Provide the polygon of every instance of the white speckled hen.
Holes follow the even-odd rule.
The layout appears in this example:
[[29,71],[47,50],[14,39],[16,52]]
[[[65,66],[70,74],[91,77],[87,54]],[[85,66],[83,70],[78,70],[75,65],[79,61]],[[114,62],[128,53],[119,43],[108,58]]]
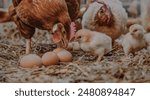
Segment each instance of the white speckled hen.
[[84,13],[82,23],[82,27],[86,29],[89,29],[95,31],[104,33],[110,36],[113,40],[117,39],[120,35],[126,33],[126,26],[128,17],[126,12],[122,5],[122,3],[118,0],[93,0],[93,1],[89,6],[86,12]]

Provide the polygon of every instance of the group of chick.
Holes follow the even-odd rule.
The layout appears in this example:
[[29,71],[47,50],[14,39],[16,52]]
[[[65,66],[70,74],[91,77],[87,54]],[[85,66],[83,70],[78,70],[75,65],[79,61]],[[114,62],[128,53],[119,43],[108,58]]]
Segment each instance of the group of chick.
[[[114,42],[111,38],[104,33],[97,32],[85,29],[84,29],[77,31],[75,41],[77,41],[78,42],[73,42],[69,44],[69,48],[74,50],[81,49],[86,52],[90,52],[98,56],[97,61],[97,62],[101,61],[103,56],[108,53],[112,51],[112,45]],[[126,56],[127,56],[131,53],[132,54],[145,48],[146,49],[150,52],[150,33],[146,33],[144,27],[138,24],[134,24],[129,27],[129,31],[128,33],[123,35],[118,39],[116,40],[123,48],[123,50]]]
[[[105,54],[107,54],[113,50],[113,48],[112,46],[115,41],[113,41],[111,37],[110,37],[104,33],[93,31],[86,29],[82,29],[78,31],[77,30],[74,41],[70,43],[69,44],[67,49],[70,50],[82,50],[85,52],[90,52],[90,53],[95,55],[98,56],[97,61],[95,62],[100,62]],[[150,52],[150,33],[146,33],[144,27],[138,24],[135,24],[130,26],[129,31],[127,34],[123,35],[119,38],[117,42],[122,46],[125,54],[127,57],[130,53],[134,54],[136,52],[141,50],[145,48],[146,49]],[[52,52],[48,52],[43,55],[41,59],[39,56],[33,54],[24,56],[21,60],[20,63],[21,66],[25,68],[31,68],[36,65],[37,66],[41,66],[42,64],[46,66],[55,65],[59,63],[59,61],[64,62],[71,62],[73,58],[72,54],[68,51],[62,48],[57,48]]]

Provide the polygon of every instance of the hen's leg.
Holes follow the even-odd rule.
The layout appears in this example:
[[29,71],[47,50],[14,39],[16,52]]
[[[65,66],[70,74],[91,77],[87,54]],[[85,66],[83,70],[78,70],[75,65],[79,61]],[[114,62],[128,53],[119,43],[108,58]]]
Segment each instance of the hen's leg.
[[20,17],[19,19],[16,15],[14,18],[14,20],[21,34],[26,40],[26,54],[29,54],[31,50],[31,39],[35,32],[35,28],[28,25],[24,23],[20,20]]
[[31,50],[31,39],[26,39],[26,54],[29,54]]

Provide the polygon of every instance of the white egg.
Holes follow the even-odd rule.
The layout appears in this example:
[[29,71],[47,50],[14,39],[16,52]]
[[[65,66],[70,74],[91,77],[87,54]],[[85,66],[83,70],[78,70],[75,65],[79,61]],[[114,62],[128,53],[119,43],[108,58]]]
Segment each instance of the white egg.
[[62,48],[58,48],[52,51],[56,53],[58,57],[61,62],[71,62],[73,57],[71,53],[68,51]]
[[34,54],[28,54],[30,55],[26,55],[21,58],[20,62],[20,66],[26,68],[39,67],[42,65],[42,61],[40,57],[38,55]]
[[42,63],[46,66],[54,65],[58,64],[59,60],[59,59],[56,53],[52,52],[49,52],[45,53],[42,57]]

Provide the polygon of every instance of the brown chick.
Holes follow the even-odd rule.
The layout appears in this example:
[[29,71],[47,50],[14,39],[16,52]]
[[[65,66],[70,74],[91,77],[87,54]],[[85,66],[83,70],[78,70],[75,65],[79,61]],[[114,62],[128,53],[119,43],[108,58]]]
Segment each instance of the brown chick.
[[146,31],[145,30],[143,27],[143,26],[136,24],[132,25],[129,29],[129,33],[128,33],[123,37],[122,44],[125,55],[127,56],[131,53],[134,54],[135,52],[147,47],[147,44],[145,38],[144,40],[144,35]]
[[83,29],[81,30],[80,30],[76,33],[75,40],[77,40],[79,43],[81,49],[86,52],[90,52],[93,53],[93,54],[98,56],[98,57],[97,61],[101,61],[102,57],[106,54],[110,52],[112,49],[112,39],[110,37],[103,33],[92,31],[91,31],[87,29]]

